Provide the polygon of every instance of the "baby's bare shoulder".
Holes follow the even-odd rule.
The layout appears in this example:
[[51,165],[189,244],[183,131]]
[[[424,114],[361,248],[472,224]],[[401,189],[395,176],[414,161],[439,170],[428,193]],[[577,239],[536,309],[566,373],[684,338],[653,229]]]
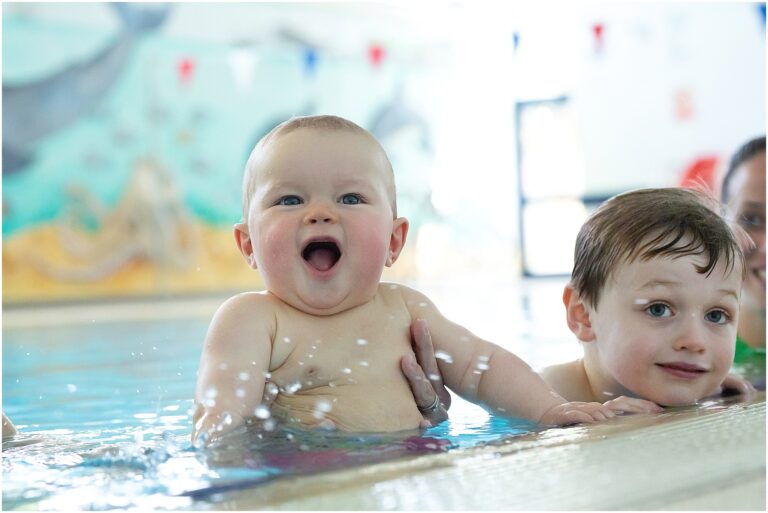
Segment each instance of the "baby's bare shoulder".
[[427,297],[422,293],[417,290],[401,284],[386,282],[382,282],[379,286],[379,294],[387,300],[399,300],[404,302],[415,301],[428,301]]
[[233,296],[225,301],[217,310],[212,321],[210,331],[215,332],[229,332],[234,329],[241,333],[246,334],[262,331],[267,328],[271,331],[275,324],[279,305],[276,299],[268,293],[248,292]]

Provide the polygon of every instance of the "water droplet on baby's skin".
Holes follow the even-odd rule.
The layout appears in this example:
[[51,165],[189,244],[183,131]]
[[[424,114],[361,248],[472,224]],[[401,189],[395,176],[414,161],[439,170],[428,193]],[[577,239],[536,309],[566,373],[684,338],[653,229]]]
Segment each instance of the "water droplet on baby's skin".
[[279,389],[277,385],[271,382],[266,384],[265,389],[267,393],[267,395],[271,396],[275,396],[279,393]]
[[284,343],[290,343],[291,341],[290,337],[284,337],[283,340]]
[[225,425],[230,425],[233,423],[233,419],[230,413],[226,413],[223,419],[222,423]]
[[240,388],[237,388],[235,392],[236,397],[240,398],[244,398],[246,396],[246,392],[244,389]]
[[288,394],[293,394],[299,390],[300,390],[302,386],[299,382],[295,382],[285,387],[285,392]]
[[362,338],[358,338],[356,341],[357,345],[363,346],[368,344],[368,342],[367,340]]
[[218,367],[221,370],[227,370],[229,365],[223,362],[219,364]]
[[239,375],[239,379],[242,381],[248,381],[250,378],[250,374],[246,372],[241,372]]
[[488,364],[483,362],[478,362],[476,366],[477,369],[481,371],[484,371],[489,369],[490,368]]
[[322,399],[315,402],[315,409],[313,413],[314,417],[320,419],[324,418],[326,413],[330,412],[332,408],[330,401]]
[[269,409],[266,405],[260,405],[255,409],[254,413],[255,417],[259,419],[263,420],[267,419],[271,417],[271,413]]
[[300,366],[303,366],[304,364],[304,362],[302,361],[300,361],[296,363]]
[[349,368],[345,368],[347,367],[343,368],[342,367],[342,372],[346,374],[349,374],[353,371]]
[[271,373],[267,371],[266,370],[263,374],[265,378],[266,379],[270,379],[271,377]]
[[442,377],[439,374],[431,373],[428,375],[428,379],[433,380],[438,380]]
[[369,362],[365,360],[363,360],[359,362],[359,365],[363,367],[367,367],[369,366]]
[[419,306],[423,308],[428,305],[427,304],[427,302],[426,304],[423,300],[420,304],[419,302]]
[[438,351],[435,351],[435,358],[445,361],[447,363],[453,363],[453,361],[452,356],[448,353],[444,351],[440,350],[436,350]]

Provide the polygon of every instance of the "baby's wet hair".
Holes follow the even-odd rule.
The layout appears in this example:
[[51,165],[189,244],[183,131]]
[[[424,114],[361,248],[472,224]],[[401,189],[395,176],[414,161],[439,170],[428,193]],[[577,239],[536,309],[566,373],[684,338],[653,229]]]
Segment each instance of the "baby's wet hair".
[[602,289],[620,265],[638,260],[645,261],[660,257],[679,257],[691,255],[707,255],[706,265],[696,267],[697,272],[709,276],[722,258],[728,273],[739,264],[743,277],[745,270],[744,256],[736,234],[721,214],[721,204],[710,194],[704,191],[679,188],[656,188],[635,190],[615,196],[601,205],[585,222],[577,236],[571,282],[578,293],[596,309]]

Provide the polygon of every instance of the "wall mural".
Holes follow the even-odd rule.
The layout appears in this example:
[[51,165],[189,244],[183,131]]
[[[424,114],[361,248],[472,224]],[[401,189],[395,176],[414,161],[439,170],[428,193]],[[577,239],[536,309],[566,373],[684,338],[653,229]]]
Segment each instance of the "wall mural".
[[[3,16],[3,303],[14,303],[220,292],[260,288],[260,278],[243,261],[234,243],[231,226],[241,218],[241,179],[243,166],[254,143],[277,123],[293,115],[333,113],[348,117],[373,132],[385,146],[395,167],[400,195],[399,208],[412,222],[410,238],[415,241],[420,224],[436,215],[431,206],[429,179],[434,144],[431,100],[408,94],[413,75],[440,75],[439,64],[400,60],[375,43],[355,56],[335,54],[286,30],[271,42],[240,42],[234,45],[172,39],[163,35],[163,26],[173,14],[174,4],[108,4],[121,22],[116,34],[29,17]],[[406,253],[395,268],[396,278],[408,276],[411,267]]]

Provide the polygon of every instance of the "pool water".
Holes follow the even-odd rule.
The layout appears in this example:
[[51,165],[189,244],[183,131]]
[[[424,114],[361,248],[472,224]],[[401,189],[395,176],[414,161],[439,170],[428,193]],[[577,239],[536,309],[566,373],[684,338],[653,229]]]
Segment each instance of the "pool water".
[[210,320],[204,319],[90,323],[85,325],[3,328],[3,408],[22,434],[3,444],[3,509],[83,510],[128,509],[215,509],[222,492],[255,486],[278,479],[487,444],[503,443],[518,435],[538,429],[529,422],[492,416],[455,396],[450,421],[422,432],[356,435],[331,432],[305,432],[280,425],[270,432],[249,428],[237,430],[216,445],[205,449],[193,447],[190,442],[192,398],[201,346]]

